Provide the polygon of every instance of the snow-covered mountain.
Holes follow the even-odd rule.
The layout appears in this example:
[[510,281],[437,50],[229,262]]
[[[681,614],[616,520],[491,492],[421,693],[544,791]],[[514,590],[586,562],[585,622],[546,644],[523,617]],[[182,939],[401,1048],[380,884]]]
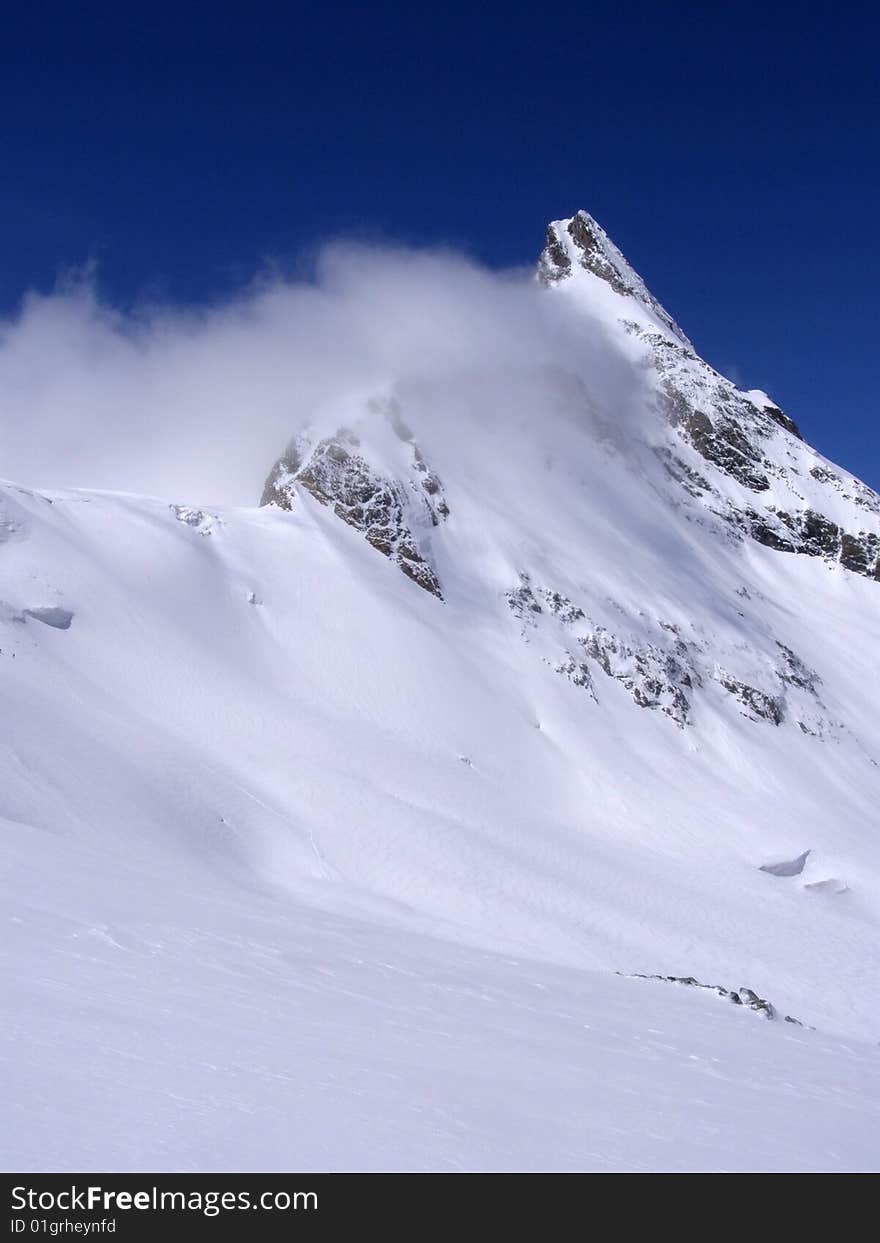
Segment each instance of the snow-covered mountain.
[[9,483],[0,492],[0,667],[4,705],[0,779],[9,980],[5,1059],[14,1077],[4,1164],[21,1168],[871,1168],[878,1090],[880,496],[806,445],[794,420],[761,391],[741,392],[705,362],[596,222],[585,213],[551,224],[537,270],[538,295],[571,347],[566,365],[537,356],[509,377],[408,369],[299,418],[251,509],[200,508],[193,498],[37,491]]

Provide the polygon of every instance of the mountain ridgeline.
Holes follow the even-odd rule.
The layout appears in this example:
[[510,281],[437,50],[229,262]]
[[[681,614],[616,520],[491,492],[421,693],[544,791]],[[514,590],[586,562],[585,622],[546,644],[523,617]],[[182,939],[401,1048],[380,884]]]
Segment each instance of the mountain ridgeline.
[[[651,449],[660,473],[651,486],[661,492],[667,520],[702,527],[722,547],[757,543],[779,554],[807,556],[871,580],[880,581],[880,497],[857,478],[830,463],[806,443],[795,421],[761,390],[741,391],[696,354],[691,342],[594,219],[583,211],[550,224],[535,275],[547,298],[570,296],[572,315],[584,304],[609,328],[638,346],[647,386]],[[523,639],[541,650],[543,660],[598,702],[603,677],[619,682],[639,707],[656,710],[683,728],[694,721],[694,704],[705,692],[730,697],[742,717],[777,726],[789,721],[806,735],[835,735],[845,724],[830,715],[821,697],[822,678],[771,626],[763,625],[756,664],[746,676],[731,655],[738,642],[615,601],[589,600],[588,588],[576,598],[523,559],[503,596]],[[353,528],[419,586],[442,602],[447,591],[438,561],[455,556],[453,541],[444,546],[443,529],[451,513],[450,480],[430,464],[408,423],[409,414],[395,394],[368,400],[350,426],[299,432],[270,471],[260,503],[294,511],[307,494]],[[742,602],[753,595],[746,573],[735,591]],[[383,451],[390,435],[399,442],[394,456]],[[583,451],[608,452],[606,443]]]
[[[2,950],[7,1010],[0,1051],[8,1066],[7,1169],[876,1169],[880,974],[880,719],[880,498],[806,444],[794,420],[763,392],[740,390],[708,365],[593,219],[584,213],[552,224],[533,280],[415,255],[384,257],[362,277],[370,323],[333,315],[313,385],[261,365],[243,375],[240,424],[254,453],[245,472],[254,490],[270,465],[260,505],[213,505],[185,480],[171,496],[0,482],[0,893],[7,916]],[[255,439],[263,400],[291,421],[288,446]],[[391,285],[376,278],[386,261],[397,265]]]

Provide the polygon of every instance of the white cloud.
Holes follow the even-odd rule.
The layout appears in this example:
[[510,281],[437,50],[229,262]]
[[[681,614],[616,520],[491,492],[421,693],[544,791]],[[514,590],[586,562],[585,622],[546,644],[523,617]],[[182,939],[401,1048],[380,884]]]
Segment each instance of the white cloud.
[[274,277],[258,281],[226,304],[201,310],[145,305],[124,313],[101,303],[88,276],[50,296],[29,296],[17,316],[0,325],[0,475],[31,486],[108,488],[212,503],[255,504],[269,468],[294,431],[326,407],[365,400],[395,388],[439,423],[464,415],[535,423],[562,407],[627,421],[639,404],[637,372],[603,333],[600,321],[587,322],[535,284],[529,272],[492,273],[452,254],[334,245],[322,252],[314,282],[294,282]]

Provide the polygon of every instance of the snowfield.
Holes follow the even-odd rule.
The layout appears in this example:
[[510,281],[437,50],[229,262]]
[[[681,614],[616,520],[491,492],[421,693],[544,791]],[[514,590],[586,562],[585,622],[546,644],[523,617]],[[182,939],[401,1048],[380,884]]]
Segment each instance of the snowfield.
[[345,1170],[862,1170],[874,1168],[880,1090],[877,1047],[779,1024],[693,989],[584,971],[478,950],[354,917],[333,916],[219,879],[135,867],[6,823],[17,849],[8,879],[21,894],[4,946],[16,965],[3,1061],[7,1074],[2,1164],[20,1170],[336,1171]]
[[[399,549],[411,538],[443,589],[438,599],[290,470],[291,509],[214,507],[198,497],[0,488],[0,810],[3,851],[2,1166],[22,1170],[874,1170],[880,1101],[879,583],[818,556],[798,556],[731,535],[719,515],[675,488],[657,451],[652,377],[625,318],[663,334],[679,333],[653,306],[582,272],[575,293],[544,291],[606,343],[568,376],[529,365],[503,413],[474,374],[388,381],[449,509],[432,519],[415,484],[402,485]],[[417,458],[365,392],[315,413],[313,443],[354,426],[358,453],[379,479],[408,479]],[[703,984],[752,989],[779,1011],[776,1022],[708,991],[629,975],[693,976]],[[810,504],[813,451],[780,428],[766,453],[785,452]],[[866,504],[855,510],[843,472],[832,518],[880,528]],[[623,405],[609,411],[591,371],[605,354]],[[743,491],[719,471],[711,478],[732,506]]]

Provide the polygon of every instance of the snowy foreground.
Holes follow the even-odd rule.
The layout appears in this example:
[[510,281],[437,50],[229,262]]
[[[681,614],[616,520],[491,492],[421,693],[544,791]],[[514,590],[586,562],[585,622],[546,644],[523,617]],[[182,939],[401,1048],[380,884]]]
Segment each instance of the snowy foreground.
[[[643,745],[679,749],[628,761],[612,733],[594,735],[595,764],[617,764],[614,790],[591,789],[591,763],[573,779],[569,745],[582,697],[549,669],[543,682],[503,667],[521,656],[516,646],[482,659],[479,634],[461,656],[431,614],[437,604],[344,528],[329,528],[317,506],[304,523],[276,510],[231,512],[206,537],[161,503],[76,494],[47,499],[10,488],[6,494],[5,586],[21,605],[70,609],[69,628],[9,610],[1,658],[3,681],[4,1114],[2,1163],[6,1168],[139,1170],[867,1169],[876,1165],[880,1058],[876,1037],[876,883],[841,806],[803,830],[801,793],[750,827],[703,776],[702,798],[687,798],[687,786],[718,761],[657,716],[612,702]],[[706,983],[752,988],[818,1031],[767,1020],[705,991],[613,975],[610,969],[696,975]],[[766,861],[794,856],[801,845],[814,847],[802,873],[787,878],[759,871]],[[343,550],[353,569],[329,605],[321,576]],[[744,721],[741,746],[778,736]],[[846,878],[847,891],[806,888],[832,875]],[[351,616],[359,618],[360,649],[342,641]],[[429,696],[413,699],[414,661]],[[679,805],[674,834],[662,799]],[[790,573],[824,569],[791,559]]]
[[20,898],[4,948],[17,964],[14,1017],[3,1057],[8,1080],[2,1160],[17,1169],[212,1170],[862,1170],[876,1167],[880,1066],[877,1047],[777,1024],[693,989],[558,967],[379,928],[367,922],[312,912],[217,880],[198,895],[184,877],[116,865],[18,828],[20,862],[9,877]]
[[[589,216],[551,229],[539,286],[475,274],[399,261],[440,303],[392,320],[392,350],[277,445],[254,479],[249,508],[211,504],[210,497],[0,486],[0,909],[3,913],[0,1165],[17,1170],[869,1170],[880,1165],[880,857],[880,497],[815,452],[765,393],[741,393],[705,364]],[[715,992],[635,975],[688,977],[727,990],[749,989],[775,1007],[774,1021]],[[402,292],[370,268],[367,303],[397,307]],[[90,352],[90,368],[133,347],[121,338]],[[226,336],[261,321],[259,304],[223,329]],[[478,332],[464,312],[482,298],[490,315]]]

